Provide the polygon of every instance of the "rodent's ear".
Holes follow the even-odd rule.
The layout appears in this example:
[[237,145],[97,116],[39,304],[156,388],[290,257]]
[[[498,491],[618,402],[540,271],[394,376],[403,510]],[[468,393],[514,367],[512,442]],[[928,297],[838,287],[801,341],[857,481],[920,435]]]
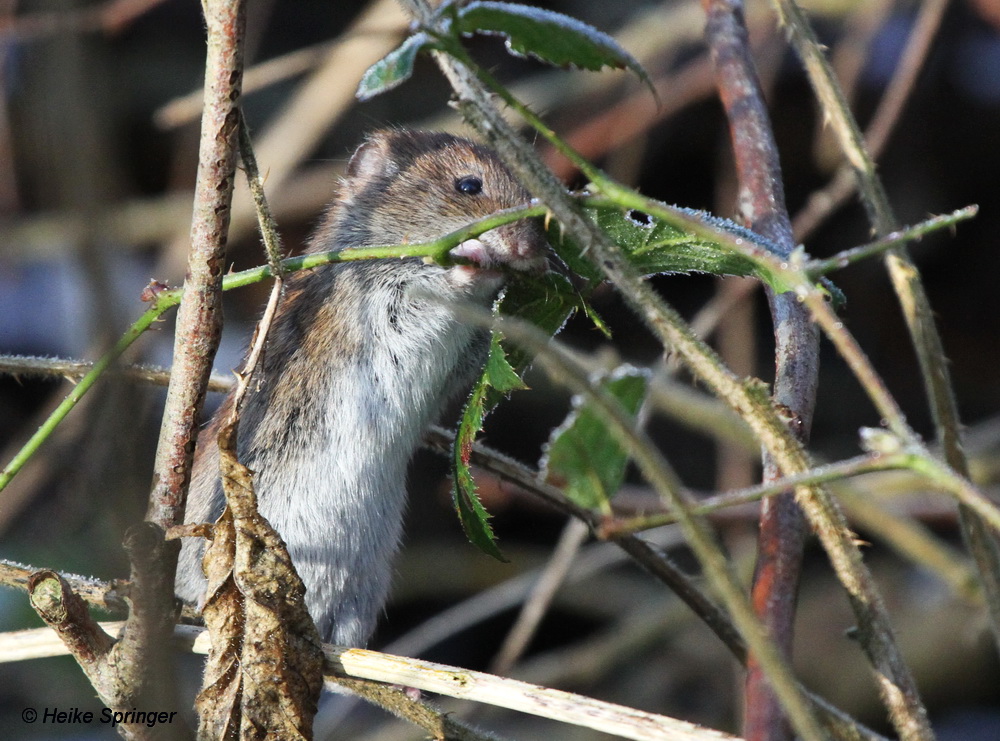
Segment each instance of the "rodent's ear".
[[369,137],[356,151],[349,162],[347,169],[347,175],[349,179],[358,179],[364,183],[375,178],[388,178],[397,174],[399,170],[399,165],[391,155],[389,139],[385,132],[378,132]]

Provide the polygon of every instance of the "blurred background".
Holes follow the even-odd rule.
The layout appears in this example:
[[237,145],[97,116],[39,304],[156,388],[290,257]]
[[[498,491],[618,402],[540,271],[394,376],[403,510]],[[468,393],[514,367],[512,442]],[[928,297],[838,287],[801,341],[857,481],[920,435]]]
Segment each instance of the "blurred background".
[[[182,282],[196,163],[205,36],[198,3],[179,0],[0,0],[0,353],[94,360],[143,309],[139,295],[151,277],[175,286]],[[559,542],[580,550],[526,652],[502,673],[737,732],[741,672],[722,647],[669,592],[608,545],[587,542],[562,516],[522,493],[480,477],[482,494],[510,564],[498,564],[466,542],[451,508],[444,459],[423,451],[412,465],[410,510],[394,595],[372,647],[490,670],[527,590]],[[1000,1],[811,0],[805,3],[864,128],[876,121],[881,173],[900,221],[909,224],[977,202],[977,219],[913,245],[944,339],[976,477],[994,495],[1000,470],[1000,248]],[[650,71],[662,103],[626,73],[555,70],[507,55],[500,38],[471,38],[469,49],[572,144],[616,177],[659,199],[735,218],[735,189],[727,132],[701,36],[704,17],[697,2],[538,2],[614,35]],[[408,21],[393,1],[259,0],[250,3],[245,105],[267,191],[288,250],[297,251],[335,191],[338,175],[366,131],[390,124],[469,132],[449,109],[449,91],[431,62],[420,59],[412,81],[363,105],[352,100],[361,73],[402,39]],[[899,474],[862,478],[843,496],[881,584],[941,739],[1000,739],[1000,666],[964,562],[951,504]],[[116,379],[100,383],[0,497],[0,558],[114,579],[128,574],[121,536],[145,511],[163,390]],[[821,257],[870,240],[869,224],[854,197],[826,196],[841,159],[767,2],[750,2],[747,18],[782,157],[789,210],[808,252]],[[800,601],[797,659],[805,683],[866,723],[888,732],[862,653],[845,634],[853,619],[820,550],[812,545]],[[704,330],[737,372],[772,378],[772,339],[765,301],[753,285],[703,276],[660,276],[653,280],[666,299]],[[916,362],[884,269],[874,259],[833,276],[848,298],[842,315],[921,434],[932,431]],[[695,428],[692,409],[706,398],[680,373],[672,388],[676,412],[652,415],[648,427],[688,485],[704,493],[752,484],[759,475],[755,454],[735,437]],[[0,726],[10,738],[111,738],[107,727],[29,726],[20,721],[23,707],[100,708],[71,658],[4,664],[0,672]],[[569,407],[569,395],[538,372],[528,373],[529,391],[519,392],[488,419],[484,441],[532,467]],[[826,346],[811,450],[830,460],[858,453],[858,427],[879,425],[877,415],[834,352]],[[601,359],[661,368],[661,350],[611,290],[599,290],[593,302],[615,333],[609,342],[579,318],[570,321],[561,338]],[[70,387],[66,380],[0,372],[0,457],[6,463]],[[417,732],[374,711],[333,699],[320,717],[317,738],[419,738]],[[509,738],[601,739],[601,735],[521,715],[445,701],[444,705]],[[223,374],[236,366],[269,287],[263,284],[226,295],[226,333],[215,366]],[[878,528],[882,510],[920,527],[941,554],[937,570],[902,556]],[[749,579],[754,559],[755,509],[747,506],[714,517],[735,564]],[[241,182],[233,215],[230,259],[237,270],[263,262],[246,191]],[[169,319],[137,343],[128,360],[169,365],[173,338]],[[0,630],[40,626],[21,591],[0,590]],[[629,513],[654,505],[641,480],[632,473],[619,501]],[[677,534],[668,528],[649,534],[691,568]],[[888,87],[908,95],[899,114],[878,113]],[[570,186],[583,184],[565,162],[539,148]]]

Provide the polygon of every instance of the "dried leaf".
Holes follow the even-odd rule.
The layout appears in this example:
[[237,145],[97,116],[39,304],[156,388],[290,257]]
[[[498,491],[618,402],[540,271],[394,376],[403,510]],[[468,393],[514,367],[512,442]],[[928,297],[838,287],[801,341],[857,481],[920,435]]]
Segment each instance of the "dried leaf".
[[209,582],[203,616],[211,635],[212,648],[206,665],[204,686],[195,703],[200,717],[199,737],[217,739],[234,738],[245,739],[262,738],[303,739],[312,738],[312,723],[322,685],[322,655],[320,638],[304,604],[305,587],[293,567],[285,545],[266,519],[258,514],[251,472],[235,458],[232,425],[220,432],[220,462],[227,507],[215,528],[203,562]]

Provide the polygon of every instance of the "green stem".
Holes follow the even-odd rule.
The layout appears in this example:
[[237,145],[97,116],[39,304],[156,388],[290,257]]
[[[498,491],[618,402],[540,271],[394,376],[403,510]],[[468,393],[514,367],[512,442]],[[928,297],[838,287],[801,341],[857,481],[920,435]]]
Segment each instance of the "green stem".
[[69,413],[117,358],[121,356],[143,332],[147,329],[168,309],[180,302],[180,291],[169,291],[160,294],[153,305],[136,320],[116,343],[111,350],[104,354],[80,380],[69,393],[0,473],[0,490],[1,492],[34,454],[59,424]]
[[978,205],[971,205],[948,214],[930,218],[911,227],[896,231],[878,240],[840,252],[830,258],[811,260],[804,266],[805,274],[814,279],[846,267],[866,258],[879,255],[913,241],[917,240],[930,233],[972,218],[978,214],[979,209]]
[[462,306],[457,309],[459,315],[472,322],[489,326],[504,333],[505,337],[531,351],[546,369],[575,393],[585,395],[657,492],[672,509],[691,549],[695,552],[709,582],[719,595],[729,611],[732,620],[763,667],[799,733],[806,739],[821,739],[825,736],[789,667],[753,611],[738,580],[731,570],[708,525],[691,511],[693,503],[678,486],[678,479],[657,448],[616,399],[600,386],[592,383],[586,369],[580,368],[570,355],[537,328],[521,320],[505,317],[494,319],[478,308]]
[[[433,54],[458,94],[460,110],[490,143],[494,144],[520,177],[550,207],[558,220],[590,251],[623,296],[667,347],[671,347],[715,392],[745,418],[788,475],[809,469],[808,455],[790,433],[760,382],[742,382],[697,338],[669,306],[637,276],[633,268],[598,229],[582,217],[576,205],[570,202],[558,181],[538,161],[495,108],[475,70],[437,51]],[[859,636],[875,670],[883,699],[900,725],[924,728],[926,720],[910,671],[901,658],[885,607],[840,509],[821,488],[798,487],[796,497],[817,532],[846,591],[858,621],[863,628]],[[812,718],[797,715],[799,699],[780,688],[780,675],[769,676],[798,732],[813,736]],[[408,0],[408,4],[421,8],[421,19],[427,11],[425,0]],[[777,270],[789,270],[794,258],[786,265],[779,265]]]
[[[766,484],[730,491],[700,500],[689,509],[692,515],[708,515],[725,508],[755,502],[767,497],[779,495],[799,486],[813,486],[877,471],[913,468],[906,456],[865,455],[815,468],[800,474],[783,477]],[[625,519],[617,519],[602,526],[601,535],[614,536],[670,524],[677,521],[676,513],[665,512]]]
[[[542,216],[547,212],[543,205],[530,205],[503,210],[436,239],[403,245],[390,245],[349,248],[286,258],[279,262],[284,272],[293,272],[327,264],[372,259],[423,257],[443,266],[467,263],[464,259],[450,257],[449,252],[458,244],[495,228],[521,219]],[[223,291],[256,283],[274,276],[273,270],[268,264],[224,276]]]
[[[968,463],[962,448],[959,416],[942,341],[935,325],[934,316],[920,275],[905,249],[897,247],[887,254],[885,262],[916,352],[938,439],[948,465],[962,476],[969,476]],[[831,124],[854,171],[862,199],[878,235],[887,235],[895,229],[896,223],[883,186],[856,122],[847,105],[835,76],[807,19],[793,0],[774,0],[790,38],[802,60],[826,118]],[[963,505],[959,507],[961,529],[967,546],[974,557],[987,600],[995,643],[1000,647],[1000,542],[976,513]]]
[[[331,263],[380,258],[424,257],[444,265],[463,262],[449,259],[448,252],[460,243],[502,225],[525,218],[543,215],[547,211],[543,205],[530,205],[502,211],[436,239],[407,245],[394,245],[354,248],[289,258],[278,263],[283,272],[292,272]],[[158,292],[154,300],[154,305],[141,315],[108,352],[100,358],[4,468],[0,475],[0,491],[2,491],[100,377],[132,344],[155,321],[166,311],[180,303],[184,292],[182,287]],[[256,283],[275,275],[269,264],[224,276],[221,290],[226,291]]]

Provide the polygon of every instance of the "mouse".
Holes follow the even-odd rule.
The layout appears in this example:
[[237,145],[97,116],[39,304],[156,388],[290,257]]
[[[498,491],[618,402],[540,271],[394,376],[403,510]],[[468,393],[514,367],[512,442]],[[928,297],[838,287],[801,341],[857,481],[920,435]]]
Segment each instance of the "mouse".
[[[323,641],[346,646],[365,646],[387,601],[405,513],[407,467],[424,431],[456,397],[469,391],[489,351],[489,330],[459,322],[452,311],[455,301],[491,305],[510,271],[544,272],[549,247],[538,219],[513,222],[466,241],[450,252],[465,262],[446,267],[415,258],[354,261],[329,264],[289,275],[265,348],[241,408],[238,459],[252,471],[259,510],[280,535],[306,588],[305,603]],[[306,253],[434,239],[502,209],[528,204],[532,198],[494,151],[481,144],[451,134],[389,128],[370,134],[351,157],[334,199],[307,244]],[[226,506],[219,476],[218,428],[233,403],[230,395],[198,439],[185,513],[186,523],[214,522]],[[201,565],[206,540],[183,538],[175,586],[177,597],[198,605],[207,585]]]

